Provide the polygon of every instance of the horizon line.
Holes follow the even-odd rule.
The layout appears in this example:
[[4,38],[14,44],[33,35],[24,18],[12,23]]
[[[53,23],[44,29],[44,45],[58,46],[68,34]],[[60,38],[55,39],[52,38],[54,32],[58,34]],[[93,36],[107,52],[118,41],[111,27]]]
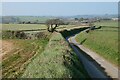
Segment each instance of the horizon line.
[[78,16],[87,15],[85,16],[93,15],[91,16],[96,15],[94,16],[99,15],[119,15],[117,14],[109,14],[105,13],[107,14],[84,14],[72,15],[0,15],[3,16],[55,16],[55,17],[59,16],[57,17],[62,16]]

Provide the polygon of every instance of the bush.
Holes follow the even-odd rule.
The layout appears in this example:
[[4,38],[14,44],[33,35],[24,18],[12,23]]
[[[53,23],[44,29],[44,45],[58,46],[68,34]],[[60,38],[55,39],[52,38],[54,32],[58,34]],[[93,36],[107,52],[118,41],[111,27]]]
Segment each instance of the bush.
[[3,31],[2,34],[2,39],[17,39],[15,38],[20,39],[25,39],[26,38],[26,34],[22,31],[13,31],[7,30],[9,31]]
[[40,32],[36,34],[35,33],[35,37],[38,39],[42,39],[40,38],[46,39],[44,38],[49,39],[51,34],[52,33],[46,32]]

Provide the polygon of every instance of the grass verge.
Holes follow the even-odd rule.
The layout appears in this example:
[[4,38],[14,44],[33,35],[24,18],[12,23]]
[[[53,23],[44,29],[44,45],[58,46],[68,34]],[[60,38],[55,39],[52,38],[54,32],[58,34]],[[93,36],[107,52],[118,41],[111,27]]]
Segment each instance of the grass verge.
[[89,48],[105,58],[106,59],[116,65],[118,65],[118,59],[119,61],[118,55],[119,57],[118,48],[118,32],[116,31],[110,31],[109,32],[109,28],[107,29],[108,31],[104,31],[104,29],[105,29],[107,28],[103,28],[102,27],[103,31],[96,30],[94,31],[90,31],[89,33],[83,32],[77,35],[76,39],[78,43],[79,42],[81,45],[82,43],[85,47]]
[[82,64],[78,59],[78,58],[75,54],[73,50],[70,48],[68,44],[65,40],[60,33],[58,33],[54,32],[48,44],[47,45],[47,46],[42,54],[39,54],[41,52],[38,52],[38,55],[34,58],[28,66],[23,75],[22,74],[22,78],[82,78],[86,79],[84,78],[89,78],[89,77]]

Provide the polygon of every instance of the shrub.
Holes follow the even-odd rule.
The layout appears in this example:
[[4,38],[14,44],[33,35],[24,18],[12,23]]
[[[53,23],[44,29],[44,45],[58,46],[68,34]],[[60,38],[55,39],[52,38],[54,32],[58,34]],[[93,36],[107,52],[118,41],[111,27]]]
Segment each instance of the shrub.
[[3,31],[2,34],[2,38],[5,39],[25,39],[26,38],[26,34],[22,31],[13,31],[7,30],[9,31]]

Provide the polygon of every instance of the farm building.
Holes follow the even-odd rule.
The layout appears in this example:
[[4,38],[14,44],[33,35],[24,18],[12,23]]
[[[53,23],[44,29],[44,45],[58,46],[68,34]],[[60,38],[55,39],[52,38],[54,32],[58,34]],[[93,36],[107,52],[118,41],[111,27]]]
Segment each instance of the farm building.
[[117,21],[119,19],[117,18],[112,18],[112,20]]

